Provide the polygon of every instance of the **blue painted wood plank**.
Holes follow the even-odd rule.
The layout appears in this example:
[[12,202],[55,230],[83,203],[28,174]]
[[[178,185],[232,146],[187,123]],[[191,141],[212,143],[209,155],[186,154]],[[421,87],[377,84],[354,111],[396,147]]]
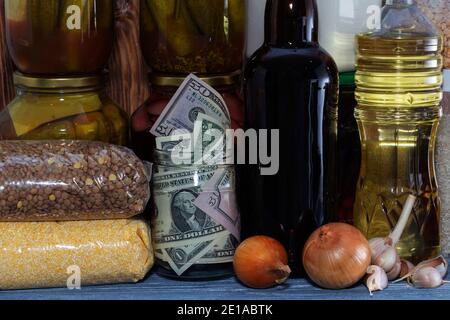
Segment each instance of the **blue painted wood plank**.
[[183,282],[165,279],[155,274],[151,274],[145,281],[137,284],[128,284],[88,287],[74,291],[66,289],[50,289],[7,291],[0,292],[0,299],[5,300],[124,300],[263,300],[267,299],[274,300],[395,300],[401,300],[450,299],[450,284],[434,289],[417,289],[409,287],[406,283],[392,285],[383,292],[377,292],[371,297],[366,288],[360,285],[350,289],[336,291],[332,290],[324,290],[314,286],[306,280],[290,279],[286,285],[266,290],[254,290],[244,287],[234,278],[219,281],[201,282]]

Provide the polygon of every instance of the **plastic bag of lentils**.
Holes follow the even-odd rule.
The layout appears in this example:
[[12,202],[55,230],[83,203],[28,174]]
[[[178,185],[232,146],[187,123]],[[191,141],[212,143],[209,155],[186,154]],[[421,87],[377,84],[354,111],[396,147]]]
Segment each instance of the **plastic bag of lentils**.
[[133,217],[143,212],[150,197],[150,172],[143,162],[130,150],[126,148],[97,142],[79,141],[0,141],[0,221],[14,222],[29,221],[59,221],[121,219]]
[[442,227],[441,243],[443,253],[447,255],[450,254],[450,145],[448,142],[450,139],[450,0],[417,0],[417,5],[434,24],[437,30],[442,33],[444,44],[444,49],[443,53],[444,59],[444,87],[443,114],[440,124],[436,148],[436,167],[440,192],[440,196],[442,203],[441,217]]

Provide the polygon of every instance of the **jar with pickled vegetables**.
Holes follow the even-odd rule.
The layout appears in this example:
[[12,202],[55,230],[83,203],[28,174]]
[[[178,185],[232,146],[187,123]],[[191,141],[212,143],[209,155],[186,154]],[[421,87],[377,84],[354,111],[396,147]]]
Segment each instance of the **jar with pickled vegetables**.
[[154,72],[186,74],[190,73],[203,74],[216,74],[232,72],[241,69],[244,53],[245,25],[246,14],[244,0],[141,0],[141,47],[148,64]]
[[120,145],[127,145],[129,138],[129,127],[127,114],[106,95],[103,85],[103,78],[99,76],[76,78],[40,78],[27,76],[17,73],[13,76],[17,92],[16,98],[0,114],[0,139],[15,140],[56,140],[54,139],[100,141]]
[[[156,145],[155,137],[150,132],[150,130],[185,79],[182,77],[171,77],[152,73],[150,76],[151,90],[150,99],[145,102],[141,107],[136,110],[132,117],[131,123],[132,131],[132,145],[134,150],[141,159],[153,161],[153,155]],[[199,78],[211,86],[220,93],[226,104],[231,117],[231,125],[232,129],[242,128],[244,124],[244,110],[243,101],[240,92],[240,72],[235,72],[230,74],[204,77]]]
[[5,0],[6,38],[10,54],[18,70],[23,73],[38,75],[79,75],[94,74],[102,71],[109,58],[112,48],[114,30],[113,7],[114,1],[110,0]]

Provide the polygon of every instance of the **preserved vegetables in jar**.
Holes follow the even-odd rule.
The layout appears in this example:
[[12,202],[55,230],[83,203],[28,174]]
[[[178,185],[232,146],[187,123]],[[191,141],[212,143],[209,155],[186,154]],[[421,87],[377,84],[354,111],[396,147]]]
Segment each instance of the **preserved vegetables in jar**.
[[17,68],[23,73],[45,75],[90,74],[100,72],[107,63],[112,47],[114,30],[113,15],[113,0],[5,0],[6,30],[6,38],[10,54]]
[[170,73],[180,73],[185,74],[189,73],[208,74],[228,73],[240,69],[243,61],[245,32],[245,0],[141,0],[141,47],[148,64],[155,72]]
[[127,145],[129,134],[128,115],[104,93],[102,77],[66,78],[35,78],[16,73],[14,79],[17,91],[17,96],[0,115],[0,138],[10,140],[56,140],[54,139],[100,141],[120,145]]

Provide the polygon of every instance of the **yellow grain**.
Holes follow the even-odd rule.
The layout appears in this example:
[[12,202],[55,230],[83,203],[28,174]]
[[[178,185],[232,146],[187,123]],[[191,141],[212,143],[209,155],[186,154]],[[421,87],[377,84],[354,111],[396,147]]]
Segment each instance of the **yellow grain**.
[[81,286],[112,283],[136,282],[142,279],[153,265],[154,260],[149,227],[146,222],[140,219],[130,219],[128,220],[110,220],[67,222],[11,223],[0,223],[0,241],[1,245],[0,256],[0,289],[16,289],[50,287],[66,287],[68,278],[73,274],[67,273],[70,267],[77,266],[81,272]]

